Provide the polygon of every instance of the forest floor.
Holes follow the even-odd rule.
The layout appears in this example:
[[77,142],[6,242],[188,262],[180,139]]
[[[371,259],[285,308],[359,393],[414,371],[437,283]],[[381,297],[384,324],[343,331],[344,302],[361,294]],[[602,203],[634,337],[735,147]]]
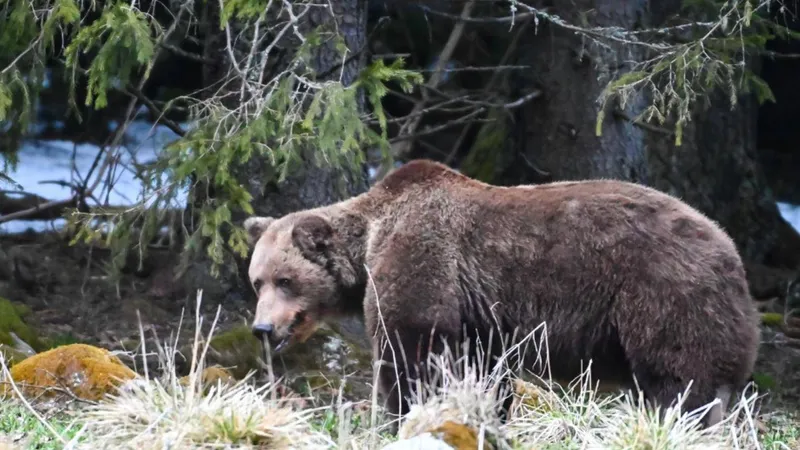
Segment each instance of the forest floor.
[[[86,343],[112,350],[123,350],[137,355],[142,332],[163,341],[172,340],[182,321],[180,342],[191,344],[194,332],[196,292],[186,292],[171,282],[168,272],[178,262],[172,253],[155,254],[148,263],[152,265],[146,274],[127,273],[116,283],[109,282],[104,267],[108,256],[100,250],[89,251],[82,245],[72,247],[55,234],[30,234],[0,237],[0,297],[27,305],[32,311],[29,324],[52,344]],[[757,366],[761,395],[751,428],[758,433],[761,448],[800,449],[800,349],[783,343],[780,331],[765,329],[764,340]],[[325,436],[308,442],[310,447],[341,441],[347,435],[362,443],[370,439],[382,446],[390,442],[384,437],[376,438],[374,434],[356,435],[374,409],[370,375],[361,373],[361,378],[354,377],[362,388],[348,391],[338,406],[331,409],[331,401],[337,402],[336,394],[307,399],[306,407],[318,407],[306,416],[293,418],[295,427],[304,422]],[[49,426],[45,426],[26,405],[12,401],[0,409],[0,450],[25,442],[25,448],[63,448],[63,441],[53,436],[54,430],[69,440],[79,431],[71,421],[85,406],[79,403],[66,408],[39,410],[48,420]],[[586,408],[561,402],[559,414],[546,417],[533,425],[530,413],[510,428],[497,425],[518,441],[528,432],[535,429],[538,437],[547,436],[565,445],[549,448],[579,448],[577,436],[584,432],[583,446],[602,439],[620,444],[630,438],[647,434],[658,436],[657,432],[640,429],[618,430],[613,433],[587,430]],[[243,299],[226,304],[204,303],[200,310],[205,324],[212,323],[219,308],[216,334],[249,323],[254,306]],[[609,414],[597,420],[609,423],[625,419],[630,422],[651,420],[631,407],[626,416]],[[682,447],[670,447],[666,441],[650,448],[707,448],[700,437],[684,437],[697,440]],[[249,391],[231,394],[252,402],[256,393]],[[343,421],[362,424],[343,428]],[[263,381],[266,375],[261,370],[255,378]],[[471,389],[463,389],[452,396],[462,396]],[[351,411],[343,413],[341,404],[347,404]],[[229,433],[239,432],[231,423]],[[79,439],[92,441],[91,436],[86,435]],[[573,435],[568,446],[565,435]],[[516,427],[527,425],[525,433]],[[491,420],[474,416],[471,420]],[[365,444],[361,448],[378,448]],[[362,373],[370,368],[361,367]]]

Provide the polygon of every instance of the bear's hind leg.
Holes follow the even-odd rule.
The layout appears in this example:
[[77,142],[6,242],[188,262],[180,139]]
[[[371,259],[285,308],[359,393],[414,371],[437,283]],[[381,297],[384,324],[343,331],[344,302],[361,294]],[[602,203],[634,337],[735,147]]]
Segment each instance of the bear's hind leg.
[[706,426],[712,426],[722,421],[729,405],[732,394],[732,388],[729,386],[724,386],[716,390],[716,398],[721,401],[713,407],[706,416],[704,421]]
[[[704,407],[713,401],[718,396],[717,391],[724,396],[724,389],[716,390],[706,383],[699,382],[695,379],[687,391],[688,383],[677,377],[666,374],[661,374],[651,370],[644,370],[640,367],[634,367],[634,373],[637,383],[650,407],[659,407],[659,417],[663,419],[668,408],[676,406],[679,396],[683,397],[680,414],[693,413],[697,410]],[[707,427],[721,419],[723,412],[722,408],[727,407],[728,396],[720,399],[724,404],[707,409],[701,423]]]

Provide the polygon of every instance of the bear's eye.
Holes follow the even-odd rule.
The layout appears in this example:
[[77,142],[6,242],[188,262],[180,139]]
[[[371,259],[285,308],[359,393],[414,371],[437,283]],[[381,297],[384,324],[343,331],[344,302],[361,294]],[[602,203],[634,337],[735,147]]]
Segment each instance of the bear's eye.
[[276,281],[276,286],[283,288],[286,288],[290,286],[291,282],[291,280],[287,278],[278,278]]
[[261,288],[263,285],[263,281],[260,279],[256,279],[253,283],[253,287],[256,292],[259,292]]

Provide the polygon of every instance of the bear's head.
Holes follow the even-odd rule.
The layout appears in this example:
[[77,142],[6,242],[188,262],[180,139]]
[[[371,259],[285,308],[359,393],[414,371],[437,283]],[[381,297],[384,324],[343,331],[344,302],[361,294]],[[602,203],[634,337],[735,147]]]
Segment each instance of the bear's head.
[[347,226],[336,230],[329,219],[313,212],[296,212],[280,218],[264,217],[250,217],[243,223],[253,250],[248,273],[250,283],[258,298],[252,330],[255,335],[278,352],[298,342],[305,342],[326,318],[344,313],[353,302],[353,297],[362,281],[352,250],[354,235]]

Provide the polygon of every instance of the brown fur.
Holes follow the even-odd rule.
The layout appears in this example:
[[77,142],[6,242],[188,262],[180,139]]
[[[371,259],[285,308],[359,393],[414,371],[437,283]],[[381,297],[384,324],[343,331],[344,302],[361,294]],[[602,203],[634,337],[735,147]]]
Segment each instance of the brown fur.
[[[332,205],[291,214],[279,219],[250,218],[245,225],[256,245],[250,268],[251,281],[263,280],[254,324],[271,323],[275,328],[273,343],[292,336],[299,312],[306,329],[331,315],[362,312],[375,349],[374,357],[388,360],[390,366],[380,369],[381,388],[391,412],[404,414],[408,405],[398,397],[397,385],[408,392],[404,377],[417,378],[427,374],[402,364],[401,349],[408,363],[424,359],[427,351],[442,351],[441,339],[453,346],[465,337],[486,339],[489,330],[524,336],[546,321],[552,377],[571,380],[592,359],[592,378],[631,387],[633,377],[648,399],[666,406],[694,380],[685,408],[691,410],[744,386],[751,374],[759,341],[758,318],[748,292],[744,269],[733,242],[720,227],[686,204],[663,193],[636,184],[607,180],[560,182],[536,186],[496,187],[473,180],[435,162],[413,161],[396,170],[364,194]],[[378,347],[386,329],[401,366],[392,368],[391,353]],[[276,278],[291,277],[291,289],[274,286]],[[719,408],[705,419],[707,423],[720,420]],[[532,369],[532,363],[535,354],[523,361]],[[403,381],[395,386],[396,369]]]

